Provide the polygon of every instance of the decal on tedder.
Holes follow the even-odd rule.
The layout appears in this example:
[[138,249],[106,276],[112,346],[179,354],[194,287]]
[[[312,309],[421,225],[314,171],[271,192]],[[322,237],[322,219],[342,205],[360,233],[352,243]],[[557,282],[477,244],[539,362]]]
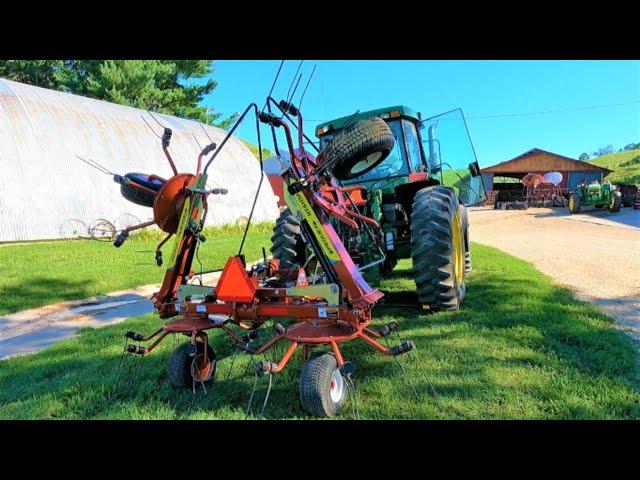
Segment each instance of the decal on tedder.
[[301,190],[294,195],[298,208],[301,211],[315,235],[323,252],[331,262],[337,262],[341,260],[331,241],[327,235],[318,218],[311,206],[304,193]]

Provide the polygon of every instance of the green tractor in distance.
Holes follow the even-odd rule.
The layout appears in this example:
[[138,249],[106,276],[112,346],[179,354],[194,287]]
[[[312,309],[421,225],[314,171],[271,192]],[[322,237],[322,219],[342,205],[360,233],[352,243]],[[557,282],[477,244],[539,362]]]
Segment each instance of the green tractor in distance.
[[[462,110],[458,109],[423,120],[420,113],[404,106],[395,106],[353,114],[317,125],[316,132],[321,149],[337,146],[347,138],[375,138],[380,132],[367,132],[367,122],[376,117],[384,120],[393,135],[392,150],[380,164],[375,158],[351,159],[345,154],[343,161],[332,166],[332,173],[346,187],[359,185],[357,204],[361,213],[378,221],[382,227],[374,232],[355,231],[338,223],[334,225],[348,251],[368,282],[377,287],[381,278],[391,272],[399,259],[412,258],[414,278],[420,304],[428,311],[457,310],[465,294],[465,273],[471,270],[471,264],[467,206],[484,202],[486,195],[478,164]],[[309,264],[309,252],[305,253],[305,241],[301,237],[299,220],[284,209],[274,229],[271,252],[289,267]]]
[[582,206],[593,206],[596,208],[602,208],[606,205],[610,213],[614,213],[619,211],[622,205],[622,194],[609,182],[604,182],[601,184],[596,180],[587,185],[584,182],[576,187],[575,191],[569,196],[568,208],[570,214],[579,213]]

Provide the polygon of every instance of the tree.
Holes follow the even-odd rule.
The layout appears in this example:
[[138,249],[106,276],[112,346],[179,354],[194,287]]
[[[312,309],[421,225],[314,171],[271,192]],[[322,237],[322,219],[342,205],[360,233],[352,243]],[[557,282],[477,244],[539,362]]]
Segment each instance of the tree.
[[582,161],[588,161],[590,159],[590,155],[588,153],[584,152],[579,156],[579,160]]
[[[216,88],[217,82],[210,77],[213,70],[213,62],[208,60],[87,60],[0,61],[0,76],[31,84],[64,91],[129,106],[177,116],[213,125],[222,115],[201,104],[202,100]],[[233,122],[233,116],[220,122],[223,129]]]
[[8,60],[6,61],[0,61],[0,77],[45,88],[55,89],[59,89],[60,81],[58,76],[62,66],[63,62],[59,60]]
[[634,150],[636,149],[640,149],[640,142],[638,143],[631,143],[626,145],[623,150],[626,151]]
[[612,145],[611,144],[604,147],[602,147],[592,153],[593,157],[598,157],[607,154],[613,153],[614,150]]

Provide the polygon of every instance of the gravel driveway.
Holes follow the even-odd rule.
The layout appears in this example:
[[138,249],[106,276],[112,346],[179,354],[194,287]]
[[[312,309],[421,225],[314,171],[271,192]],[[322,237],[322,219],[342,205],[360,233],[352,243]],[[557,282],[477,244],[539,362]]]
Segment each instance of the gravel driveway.
[[530,262],[541,271],[574,290],[577,297],[594,303],[614,319],[619,327],[630,332],[636,339],[640,339],[640,212],[626,207],[616,214],[610,214],[605,210],[594,210],[570,216],[565,209],[533,208],[526,210],[497,210],[481,208],[470,210],[470,234],[472,241],[497,248]]

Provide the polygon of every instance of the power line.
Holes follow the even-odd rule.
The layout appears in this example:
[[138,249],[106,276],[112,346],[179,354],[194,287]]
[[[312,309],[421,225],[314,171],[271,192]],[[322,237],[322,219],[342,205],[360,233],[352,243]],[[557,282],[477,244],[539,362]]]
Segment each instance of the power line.
[[[640,103],[640,99],[627,102],[600,105],[584,106],[540,111],[532,112],[526,112],[503,114],[477,115],[465,116],[466,119],[478,119],[501,118],[538,115],[557,113],[586,110],[604,108],[608,108]],[[304,119],[304,121],[311,122],[323,122],[319,119]]]

